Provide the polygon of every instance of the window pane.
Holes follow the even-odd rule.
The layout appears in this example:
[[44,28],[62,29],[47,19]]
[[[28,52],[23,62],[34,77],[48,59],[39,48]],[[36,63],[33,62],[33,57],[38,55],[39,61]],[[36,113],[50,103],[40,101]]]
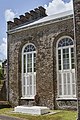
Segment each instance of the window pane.
[[69,38],[63,38],[63,39],[59,41],[58,46],[58,47],[62,47],[66,46],[73,45],[73,41]]
[[27,45],[24,50],[24,52],[28,52],[35,51],[35,47],[32,45]]
[[67,73],[67,83],[70,84],[70,73]]
[[33,91],[34,95],[36,95],[36,73],[34,76],[34,83],[33,81],[34,86],[34,90]]
[[74,63],[75,63],[74,58],[74,50],[75,49],[71,48],[71,65],[73,70],[75,68]]
[[73,65],[72,63],[72,69],[76,68],[75,67],[74,63]]
[[23,95],[27,94],[25,92],[25,85],[23,88]]
[[34,53],[34,72],[36,72],[36,53]]
[[36,75],[34,75],[34,85],[36,85]]
[[59,95],[62,95],[62,78],[60,72],[59,75]]
[[36,53],[34,53],[34,57],[36,58]]
[[27,72],[29,72],[30,71],[28,66],[27,68]]
[[63,73],[63,79],[65,85],[66,83],[66,73]]
[[32,85],[32,76],[30,76],[30,85]]
[[67,49],[63,49],[63,54],[65,54],[69,53],[69,48],[65,48]]
[[71,62],[74,63],[74,59],[71,59]]
[[64,70],[69,69],[69,64],[63,64],[63,68]]
[[36,68],[34,68],[34,72],[36,72]]
[[27,85],[31,85],[30,84],[29,74],[27,77]]
[[67,93],[67,84],[66,77],[66,73],[64,73],[63,76],[63,82],[64,88],[63,86],[64,90],[64,95],[68,94]]
[[23,57],[24,61],[23,65],[24,63],[24,73],[26,73],[26,55],[24,55],[24,59]]
[[73,52],[74,54],[74,48],[71,48],[71,54]]
[[69,69],[69,48],[65,48],[64,50],[63,48],[63,69]]
[[62,84],[62,78],[60,72],[59,75],[59,84]]
[[75,77],[75,73],[72,73],[72,91],[74,96],[76,93],[76,88]]
[[75,84],[72,85],[72,90],[74,96],[76,93],[76,89]]
[[23,79],[23,85],[25,85],[25,76]]
[[61,65],[59,65],[59,70],[61,70]]
[[61,50],[58,50],[58,54],[62,55],[61,54]]
[[62,95],[62,85],[59,85],[59,95]]
[[30,95],[32,95],[32,86],[30,86]]
[[61,65],[61,60],[57,61],[59,62],[59,65]]
[[71,93],[71,84],[70,77],[70,73],[67,73],[67,88],[68,86],[67,91],[69,96]]
[[75,73],[72,73],[72,83],[75,83]]
[[32,72],[32,54],[27,54],[27,72]]
[[71,57],[74,58],[74,53],[71,53]]
[[66,92],[67,87],[66,89],[66,83],[64,86],[64,95],[68,94]]
[[63,62],[64,66],[65,64],[69,64],[69,59],[65,58],[64,57]]
[[59,68],[57,69],[61,70],[61,50],[58,50],[58,64]]
[[70,84],[68,84],[68,95],[72,94],[71,93]]
[[32,72],[32,68],[29,68],[29,72]]
[[61,59],[61,55],[58,55],[58,59],[62,60]]
[[28,93],[30,93],[29,90],[29,86],[27,86],[27,95],[31,95]]

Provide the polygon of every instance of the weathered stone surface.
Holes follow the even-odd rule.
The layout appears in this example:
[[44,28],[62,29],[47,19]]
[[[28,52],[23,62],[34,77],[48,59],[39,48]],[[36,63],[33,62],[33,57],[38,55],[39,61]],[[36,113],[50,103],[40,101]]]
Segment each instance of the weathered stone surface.
[[30,12],[26,12],[25,15],[20,15],[19,17],[21,18],[14,18],[14,22],[10,21],[8,21],[8,29],[11,30],[9,29],[14,29],[15,27],[22,26],[20,25],[27,23],[25,24],[29,24],[29,23],[44,17],[48,15],[46,14],[45,9],[45,7],[44,9],[41,5],[40,7],[34,9],[34,12],[32,9]]
[[77,92],[78,102],[77,100],[78,104],[78,120],[80,120],[80,23],[79,25],[80,19],[80,0],[75,0],[73,1],[74,7],[74,12],[75,20],[74,18],[75,24],[75,36],[76,42],[75,40],[76,48],[76,71],[77,85]]
[[77,100],[69,100],[71,101],[67,100],[61,100],[57,101],[58,108],[61,109],[66,109],[73,110],[71,109],[76,110],[77,110],[77,106],[76,108],[77,104]]
[[50,108],[39,106],[30,106],[32,107],[26,106],[18,106],[14,108],[14,112],[25,113],[35,115],[41,115],[46,114],[50,112],[49,109]]

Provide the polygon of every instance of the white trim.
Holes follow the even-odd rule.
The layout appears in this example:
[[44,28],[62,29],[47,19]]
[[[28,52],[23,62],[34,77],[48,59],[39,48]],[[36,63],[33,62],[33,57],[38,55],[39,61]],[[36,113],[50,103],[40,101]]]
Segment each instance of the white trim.
[[25,100],[26,99],[35,99],[35,96],[31,96],[27,97],[22,97],[20,98]]
[[24,45],[22,49],[22,54],[24,51],[25,47],[29,45],[33,45],[35,48],[36,50],[36,46],[32,43],[28,43]]
[[77,98],[75,97],[71,98],[73,97],[69,98],[56,98],[56,100],[77,100]]
[[[68,38],[72,40],[74,44],[74,41],[70,36],[66,35],[61,37],[60,37],[57,42],[56,47],[57,50],[59,41],[65,38]],[[74,46],[73,44],[72,46]]]
[[[66,99],[66,97],[69,97],[71,99],[72,98],[73,100],[73,96],[76,97],[76,95],[72,95],[72,83],[71,72],[75,70],[71,68],[71,48],[74,48],[74,45],[66,46],[62,47],[58,47],[58,45],[59,41],[65,38],[68,38],[72,40],[74,44],[74,42],[73,39],[71,37],[67,36],[63,36],[57,41],[56,48],[56,52],[57,56],[56,54],[57,58],[56,56],[57,66],[57,93],[58,93],[57,97],[60,99]],[[71,91],[70,95],[67,95],[69,93],[65,93],[67,94],[65,95],[64,96],[64,91],[65,87],[64,89],[63,76],[64,72],[66,75],[66,81],[67,79],[67,73],[70,72],[70,81],[69,85],[71,82],[70,89],[71,87]],[[67,69],[63,70],[63,49],[65,49],[68,48],[69,50],[69,70],[65,70]],[[62,95],[59,95],[59,80],[58,82],[59,78],[59,75],[58,75],[60,72],[62,79]],[[61,52],[61,66],[62,64],[61,68],[62,67],[60,71],[59,68],[58,64],[59,66],[58,61],[58,50],[62,51]],[[67,88],[66,89],[67,91],[65,91],[68,92],[68,82],[67,80],[66,83],[65,83]],[[74,73],[75,75],[75,72]]]
[[[33,64],[34,64],[34,56],[33,55],[34,55],[34,53],[36,53],[36,51],[26,52],[24,53],[24,50],[26,46],[28,46],[28,45],[33,45],[35,47],[34,44],[31,43],[26,44],[23,46],[23,49],[22,49],[22,96],[21,99],[34,99],[34,96],[35,96],[33,92],[34,92],[34,75],[36,75],[36,72],[34,72],[34,67],[33,67]],[[29,74],[29,77],[32,76],[32,95],[27,95],[27,78],[25,82],[25,85],[24,86],[25,86],[25,95],[24,95],[23,82],[24,80],[23,80],[25,76],[25,78],[28,77]],[[30,72],[28,73],[28,71],[27,71],[27,56],[28,54],[32,54],[31,60],[32,59],[32,72]],[[26,56],[26,73],[24,73],[24,57],[23,57],[24,55]],[[29,90],[30,90],[30,86],[29,86]],[[35,93],[35,94],[37,94]],[[36,48],[35,48],[36,49]],[[30,79],[30,78],[29,78]],[[36,85],[35,86],[36,86]],[[30,92],[30,91],[29,91]]]

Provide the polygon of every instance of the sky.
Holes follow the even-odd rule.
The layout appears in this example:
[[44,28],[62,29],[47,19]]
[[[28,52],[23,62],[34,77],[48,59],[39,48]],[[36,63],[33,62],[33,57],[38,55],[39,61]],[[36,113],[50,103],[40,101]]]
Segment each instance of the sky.
[[1,60],[5,60],[7,57],[7,33],[6,35],[7,29],[7,21],[13,21],[13,18],[18,17],[23,14],[24,16],[24,13],[31,11],[29,10],[34,10],[36,8],[40,6],[43,6],[46,10],[46,12],[48,15],[57,14],[57,13],[67,11],[73,9],[73,8],[72,4],[73,6],[72,0],[0,0],[0,58]]

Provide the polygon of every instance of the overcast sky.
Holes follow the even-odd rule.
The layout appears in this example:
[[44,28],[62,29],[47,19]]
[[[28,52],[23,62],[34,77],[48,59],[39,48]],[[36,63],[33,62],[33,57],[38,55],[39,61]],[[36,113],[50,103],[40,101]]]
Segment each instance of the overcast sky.
[[0,0],[0,59],[6,59],[7,57],[7,43],[6,32],[6,28],[7,30],[6,25],[7,21],[13,20],[14,17],[18,17],[20,15],[26,13],[24,12],[29,12],[29,11],[34,9],[35,8],[39,6],[42,6],[46,8],[46,11],[48,15],[54,14],[65,11],[73,9],[72,8],[72,0]]

